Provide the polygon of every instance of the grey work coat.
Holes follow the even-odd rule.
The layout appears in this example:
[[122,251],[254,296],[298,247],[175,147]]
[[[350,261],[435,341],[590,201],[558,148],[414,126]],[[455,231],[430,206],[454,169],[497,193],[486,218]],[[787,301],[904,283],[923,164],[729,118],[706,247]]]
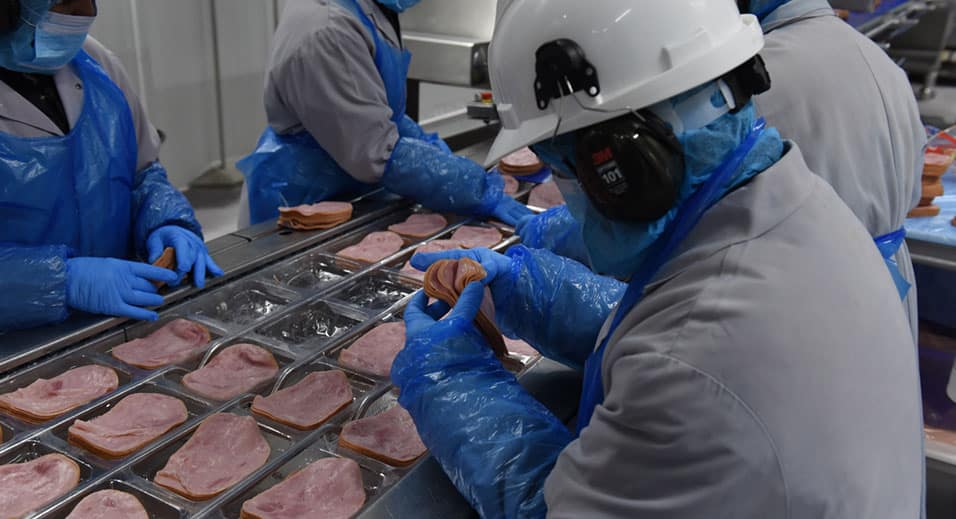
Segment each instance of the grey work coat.
[[561,455],[544,488],[550,518],[707,519],[913,519],[920,517],[923,482],[922,422],[916,355],[908,324],[885,265],[866,230],[826,182],[810,172],[797,145],[791,145],[780,162],[722,200],[706,214],[613,335],[603,360],[604,401],[580,436]]
[[[795,140],[800,146],[812,171],[825,179],[862,222],[873,238],[901,229],[909,209],[917,205],[920,197],[923,154],[926,137],[911,86],[905,74],[878,46],[835,16],[825,0],[795,0],[777,9],[763,24],[767,43],[762,53],[773,83],[771,90],[756,99],[757,111],[787,139]],[[908,249],[904,243],[896,258],[903,276],[913,285],[914,277]],[[915,341],[917,329],[916,286],[909,291],[905,304]]]
[[[155,128],[150,124],[141,101],[133,87],[123,66],[117,57],[92,37],[88,37],[83,48],[104,70],[113,82],[117,84],[124,94],[131,109],[138,145],[137,171],[159,159],[160,138]],[[63,133],[54,122],[39,109],[5,83],[0,82],[0,132],[20,137],[35,138],[63,136]],[[75,124],[83,110],[84,102],[83,83],[70,65],[56,72],[54,80],[71,127]]]

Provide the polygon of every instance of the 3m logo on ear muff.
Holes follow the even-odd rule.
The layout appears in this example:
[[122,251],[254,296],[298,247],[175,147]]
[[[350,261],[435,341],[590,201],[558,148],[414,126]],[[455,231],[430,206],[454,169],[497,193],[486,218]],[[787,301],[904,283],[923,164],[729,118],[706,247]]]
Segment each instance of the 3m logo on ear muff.
[[622,172],[618,163],[614,158],[614,153],[609,146],[592,154],[592,163],[598,176],[602,181],[607,192],[613,195],[620,196],[626,194],[629,188],[627,180],[625,176]]

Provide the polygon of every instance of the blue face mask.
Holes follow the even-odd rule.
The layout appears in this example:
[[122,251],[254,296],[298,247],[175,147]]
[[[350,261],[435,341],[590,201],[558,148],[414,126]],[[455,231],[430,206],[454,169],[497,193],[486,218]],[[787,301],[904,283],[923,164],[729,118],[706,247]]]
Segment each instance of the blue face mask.
[[14,58],[15,62],[11,68],[22,72],[53,73],[67,65],[80,51],[96,17],[89,17],[68,15],[52,12],[47,12],[36,25],[32,48],[19,48],[14,51]]
[[379,4],[395,12],[400,13],[404,12],[405,10],[414,6],[420,2],[420,0],[376,0]]

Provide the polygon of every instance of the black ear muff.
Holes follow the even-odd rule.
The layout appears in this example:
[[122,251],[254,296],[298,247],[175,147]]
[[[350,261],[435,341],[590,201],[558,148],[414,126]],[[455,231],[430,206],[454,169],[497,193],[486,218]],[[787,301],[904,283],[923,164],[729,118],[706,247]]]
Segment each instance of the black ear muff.
[[20,20],[20,0],[0,0],[0,35],[4,35],[12,32],[19,26]]
[[668,126],[652,113],[645,111],[638,114],[628,114],[579,131],[576,135],[576,167],[578,179],[593,205],[608,219],[636,222],[651,222],[664,216],[675,204],[685,173],[683,149],[677,138]]
[[737,0],[738,9],[741,14],[745,14],[750,13],[750,0]]

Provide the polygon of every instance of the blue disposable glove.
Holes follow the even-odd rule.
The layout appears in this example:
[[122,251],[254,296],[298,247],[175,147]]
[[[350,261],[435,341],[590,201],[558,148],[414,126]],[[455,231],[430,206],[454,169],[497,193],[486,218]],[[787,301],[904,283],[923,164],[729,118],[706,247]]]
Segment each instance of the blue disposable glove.
[[401,118],[397,124],[400,136],[409,138],[422,140],[428,143],[442,151],[448,154],[452,154],[452,151],[437,133],[429,133],[424,131],[419,124],[406,115]]
[[494,211],[503,197],[504,182],[500,175],[487,173],[481,166],[471,160],[446,153],[421,140],[402,137],[395,146],[382,178],[382,185],[391,192],[417,201],[430,209],[440,212],[452,212],[468,216],[486,217]]
[[535,214],[528,207],[509,196],[504,196],[494,209],[491,215],[500,221],[511,226],[515,226],[524,218],[532,217]]
[[515,377],[504,369],[473,324],[484,294],[482,284],[475,282],[465,288],[456,306],[446,318],[436,321],[435,317],[448,307],[436,304],[426,308],[428,297],[421,291],[413,297],[404,313],[407,331],[406,347],[397,355],[391,371],[392,380],[400,389],[399,403],[411,414],[424,443],[458,489],[480,515],[486,518],[516,518],[545,517],[546,509],[543,493],[544,482],[561,452],[572,440],[571,434],[559,420],[520,386]]
[[411,259],[413,267],[423,271],[438,260],[468,258],[480,263],[489,275],[481,282],[489,286],[493,297],[496,323],[504,334],[524,340],[545,356],[580,371],[589,354],[594,350],[601,328],[625,292],[626,284],[612,278],[597,275],[584,265],[543,250],[531,250],[521,245],[510,249],[506,256],[486,249],[460,250],[418,254]]
[[146,264],[111,258],[80,257],[67,260],[66,271],[66,304],[71,308],[92,313],[154,321],[159,317],[155,312],[141,308],[161,305],[163,301],[152,281],[167,283],[173,283],[177,278],[176,272]]
[[566,204],[549,209],[541,214],[523,218],[516,226],[516,232],[521,238],[523,244],[529,248],[548,250],[560,256],[566,257],[587,265],[589,261],[588,251],[584,242],[580,223],[574,219]]
[[178,285],[187,273],[192,272],[196,287],[204,288],[207,271],[214,276],[221,276],[223,272],[209,255],[205,244],[201,238],[194,233],[181,227],[175,226],[164,226],[151,233],[147,242],[147,250],[150,263],[156,262],[166,247],[173,247],[176,252],[177,265],[176,270],[177,278],[169,285],[174,286]]

